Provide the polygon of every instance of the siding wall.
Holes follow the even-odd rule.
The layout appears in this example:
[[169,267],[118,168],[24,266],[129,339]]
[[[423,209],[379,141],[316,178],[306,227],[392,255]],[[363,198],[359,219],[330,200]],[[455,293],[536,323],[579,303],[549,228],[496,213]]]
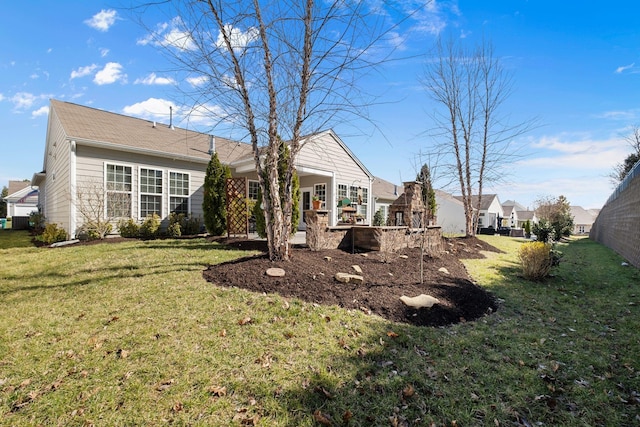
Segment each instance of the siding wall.
[[47,177],[47,184],[44,189],[40,188],[41,194],[45,194],[41,200],[42,208],[47,222],[57,224],[68,230],[70,226],[70,210],[69,208],[70,192],[69,162],[71,149],[70,142],[66,137],[54,109],[50,114],[48,138],[46,142],[45,161],[45,166]]
[[366,172],[354,161],[350,154],[330,132],[324,132],[306,142],[298,156],[297,163],[303,165],[310,165],[319,170],[325,171],[332,176],[317,176],[309,177],[301,176],[300,183],[301,188],[310,187],[315,183],[327,183],[327,198],[326,209],[330,211],[331,225],[335,225],[337,218],[337,184],[343,184],[347,186],[358,186],[368,189],[367,214],[367,222],[371,225],[374,211],[373,197],[370,179]]
[[[190,213],[196,217],[202,217],[203,185],[207,164],[183,161],[115,151],[78,144],[76,152],[77,156],[77,185],[79,191],[83,191],[83,184],[86,191],[91,191],[91,186],[102,185],[104,181],[105,165],[107,163],[128,166],[132,168],[132,214],[133,218],[140,220],[139,192],[139,168],[162,170],[163,178],[162,217],[167,218],[169,213],[169,197],[168,192],[169,172],[175,172],[186,173],[190,175]],[[78,211],[78,227],[82,226],[82,217]]]

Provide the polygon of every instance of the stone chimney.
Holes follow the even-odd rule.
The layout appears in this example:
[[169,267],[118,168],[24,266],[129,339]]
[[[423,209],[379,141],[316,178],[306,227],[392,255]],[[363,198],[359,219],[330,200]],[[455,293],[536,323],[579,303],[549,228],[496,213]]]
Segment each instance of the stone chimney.
[[404,188],[404,192],[390,205],[387,225],[394,226],[407,226],[411,228],[423,228],[427,224],[422,224],[424,215],[427,209],[422,201],[422,183],[417,181],[409,181],[403,183]]

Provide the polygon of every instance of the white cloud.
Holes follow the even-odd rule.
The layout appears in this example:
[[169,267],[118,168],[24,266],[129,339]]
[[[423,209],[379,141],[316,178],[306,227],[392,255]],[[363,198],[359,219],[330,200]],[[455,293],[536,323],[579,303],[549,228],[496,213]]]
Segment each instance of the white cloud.
[[193,87],[198,87],[203,85],[208,81],[208,77],[204,76],[199,76],[197,77],[189,77],[185,80]]
[[634,68],[635,64],[636,63],[634,63],[627,65],[618,67],[615,72],[616,73],[621,73],[629,69],[630,69]]
[[[126,106],[123,109],[123,113],[133,116],[146,119],[153,120],[168,121],[170,112],[170,108],[174,104],[166,99],[150,98],[146,100],[132,105]],[[176,109],[174,107],[174,114],[176,113]]]
[[168,47],[172,47],[181,50],[194,50],[196,46],[189,32],[184,29],[181,18],[177,17],[172,19],[170,23],[164,23],[158,24],[155,31],[141,39],[137,41],[137,45],[146,45],[150,44],[155,46]]
[[80,67],[76,70],[71,71],[70,79],[73,79],[83,77],[89,75],[99,67],[95,64],[91,64],[91,65]]
[[175,80],[171,78],[163,77],[159,77],[154,73],[150,73],[146,78],[140,78],[135,80],[134,84],[155,85],[170,85],[175,84]]
[[[234,51],[240,51],[253,41],[257,40],[259,33],[258,28],[251,27],[245,32],[228,24],[224,29],[227,34],[228,34],[231,46]],[[222,32],[219,32],[216,42],[216,46],[222,49],[226,49]]]
[[220,107],[213,105],[199,105],[189,109],[175,105],[169,100],[157,98],[150,98],[146,100],[123,108],[123,113],[129,115],[150,120],[155,120],[165,123],[169,123],[170,113],[170,107],[173,107],[173,124],[188,123],[182,127],[205,126],[210,127],[215,123],[215,119],[221,116],[223,111]]
[[107,56],[110,51],[108,48],[101,48],[100,51],[100,56],[104,58],[105,57]]
[[47,106],[43,106],[36,110],[31,112],[32,118],[34,118],[42,116],[47,116],[49,112],[49,107]]
[[628,122],[637,120],[638,115],[639,111],[637,110],[628,110],[626,111],[611,111],[605,112],[595,116],[598,118],[608,119],[615,120],[623,120]]
[[11,99],[13,103],[16,110],[24,110],[30,108],[39,98],[39,97],[27,92],[19,92],[14,95]]
[[117,11],[112,9],[105,10],[103,9],[91,18],[84,21],[85,24],[99,31],[106,32],[115,22],[117,18]]
[[114,62],[108,62],[104,68],[96,73],[93,80],[95,84],[101,85],[110,84],[120,81],[126,82],[126,74],[122,74],[122,65],[118,63]]

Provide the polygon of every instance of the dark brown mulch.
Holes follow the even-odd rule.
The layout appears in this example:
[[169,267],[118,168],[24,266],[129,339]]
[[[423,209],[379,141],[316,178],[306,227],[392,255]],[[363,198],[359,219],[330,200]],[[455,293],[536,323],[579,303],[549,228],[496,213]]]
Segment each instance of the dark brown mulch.
[[[313,251],[298,246],[291,249],[291,260],[286,262],[271,262],[266,254],[241,259],[211,266],[202,273],[206,280],[220,286],[241,288],[256,292],[275,293],[285,297],[295,297],[308,302],[329,305],[358,310],[378,315],[391,321],[407,323],[422,326],[442,326],[476,319],[497,309],[496,300],[492,295],[471,281],[460,259],[485,257],[480,251],[499,251],[477,238],[446,239],[446,252],[436,257],[424,256],[423,281],[420,280],[420,249],[405,249],[383,262],[384,255],[376,252],[354,254],[338,250]],[[424,293],[438,298],[440,302],[431,308],[414,309],[406,307],[399,299],[402,295],[413,297]],[[335,278],[337,272],[355,273],[353,265],[361,266],[364,284],[359,285],[339,283]],[[236,240],[220,242],[237,249],[266,251],[265,241]],[[285,277],[268,277],[265,270],[276,266],[285,270]]]

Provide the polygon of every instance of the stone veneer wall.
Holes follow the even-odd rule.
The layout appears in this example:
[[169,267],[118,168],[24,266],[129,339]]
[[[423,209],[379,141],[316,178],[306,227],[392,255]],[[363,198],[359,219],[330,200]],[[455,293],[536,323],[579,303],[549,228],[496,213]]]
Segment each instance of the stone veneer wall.
[[400,226],[396,227],[392,226],[379,227],[363,226],[328,227],[328,214],[323,211],[306,211],[305,216],[307,225],[306,234],[306,245],[313,250],[332,249],[338,249],[349,250],[356,249],[375,251],[394,252],[403,248],[421,247],[423,235],[425,239],[425,248],[428,253],[435,254],[444,252],[444,245],[440,226],[434,226],[421,229],[412,229]]
[[626,186],[623,191],[619,192],[615,198],[611,198],[601,210],[590,232],[590,238],[612,249],[626,259],[636,267],[640,268],[640,175],[636,175]]

